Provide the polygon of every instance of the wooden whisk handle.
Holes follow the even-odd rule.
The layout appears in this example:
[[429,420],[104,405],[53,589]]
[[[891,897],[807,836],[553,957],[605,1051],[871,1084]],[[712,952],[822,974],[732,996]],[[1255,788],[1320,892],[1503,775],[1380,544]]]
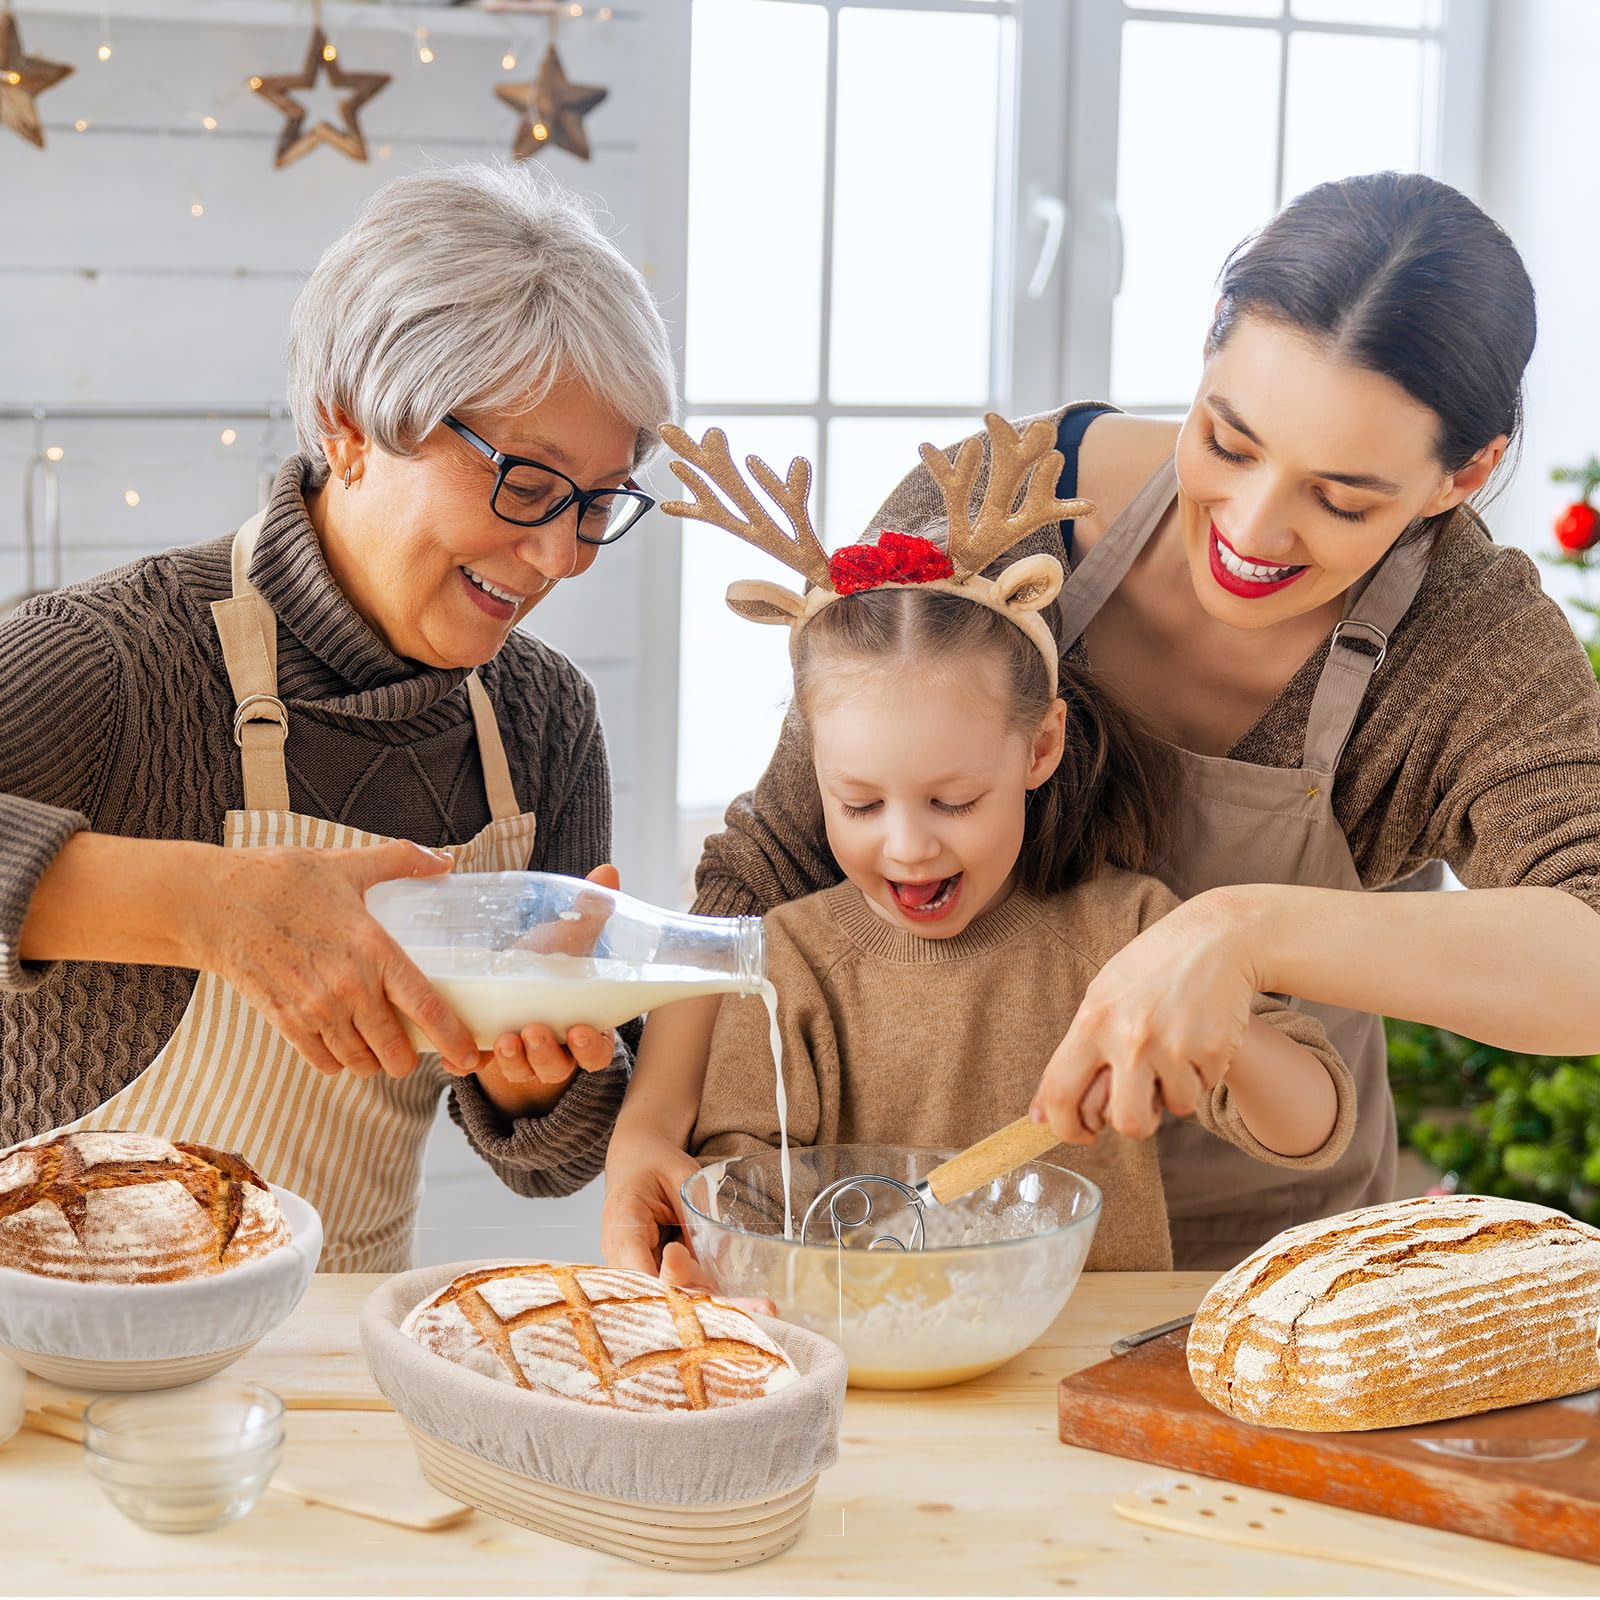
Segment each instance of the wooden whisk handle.
[[940,1204],[946,1204],[1040,1156],[1060,1142],[1047,1125],[1034,1123],[1025,1115],[933,1169],[918,1187],[926,1187]]

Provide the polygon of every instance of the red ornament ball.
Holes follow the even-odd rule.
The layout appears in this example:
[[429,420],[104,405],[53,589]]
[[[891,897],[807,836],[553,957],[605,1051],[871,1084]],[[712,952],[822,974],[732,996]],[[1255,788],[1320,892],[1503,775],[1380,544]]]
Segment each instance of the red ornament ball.
[[1600,541],[1600,514],[1586,502],[1577,502],[1568,506],[1555,521],[1555,532],[1558,543],[1568,552],[1580,552],[1590,548]]

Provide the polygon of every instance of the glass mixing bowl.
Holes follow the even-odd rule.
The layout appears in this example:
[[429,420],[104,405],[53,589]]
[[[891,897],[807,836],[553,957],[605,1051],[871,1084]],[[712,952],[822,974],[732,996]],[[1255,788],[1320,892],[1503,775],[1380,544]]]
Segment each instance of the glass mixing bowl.
[[833,1338],[846,1353],[853,1386],[904,1390],[951,1385],[995,1369],[1032,1344],[1058,1316],[1082,1273],[1099,1217],[1102,1195],[1094,1183],[1061,1166],[1036,1160],[950,1205],[926,1209],[924,1249],[867,1248],[867,1240],[880,1230],[910,1238],[905,1202],[889,1186],[873,1185],[844,1197],[838,1209],[852,1223],[872,1196],[874,1226],[844,1229],[845,1245],[836,1241],[825,1201],[800,1242],[801,1222],[816,1195],[839,1178],[878,1173],[912,1185],[955,1152],[897,1146],[853,1145],[792,1148],[791,1209],[795,1237],[786,1237],[780,1154],[776,1150],[711,1163],[683,1184],[687,1239],[714,1293],[771,1300],[779,1317]]

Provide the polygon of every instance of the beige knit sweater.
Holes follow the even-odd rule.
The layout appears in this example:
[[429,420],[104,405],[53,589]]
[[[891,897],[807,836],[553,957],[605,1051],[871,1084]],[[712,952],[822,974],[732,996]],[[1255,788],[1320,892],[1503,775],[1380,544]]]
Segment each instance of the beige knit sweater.
[[[1535,563],[1520,551],[1495,545],[1475,514],[1463,508],[1439,538],[1421,591],[1395,631],[1338,764],[1332,804],[1366,888],[1384,887],[1432,860],[1444,860],[1469,887],[1536,885],[1563,889],[1600,910],[1600,697],[1591,668],[1559,606],[1541,592]],[[697,874],[696,910],[708,914],[756,914],[838,882],[841,876],[828,851],[812,764],[805,736],[791,715],[770,765],[754,791],[732,801],[723,832],[708,838]],[[1282,769],[1300,765],[1309,706],[1328,650],[1317,648],[1228,754],[1234,759]],[[869,522],[870,528],[915,526],[943,511],[943,500],[924,466],[916,467]],[[1017,557],[1041,550],[1067,560],[1060,526],[1053,525],[1018,545]],[[974,506],[987,485],[986,467],[973,484]]]
[[[960,1149],[1026,1113],[1043,1068],[1064,1036],[1089,984],[1106,960],[1178,903],[1156,880],[1115,870],[1048,900],[1020,890],[951,939],[928,939],[891,927],[850,882],[777,908],[766,917],[769,974],[778,994],[791,1145],[890,1143]],[[692,1151],[707,1160],[779,1146],[775,1091],[765,1008],[752,998],[728,998],[719,1011]],[[1106,1131],[1090,1146],[1060,1146],[1046,1158],[1077,1170],[1101,1187],[1105,1202],[1088,1266],[1100,1270],[1168,1270],[1172,1255],[1155,1144]],[[1231,1104],[1226,1079],[1200,1109],[1199,1120],[1211,1131],[1275,1166],[1325,1167],[1348,1146],[1356,1112],[1352,1078],[1316,1020],[1260,995],[1254,1010],[1321,1057],[1339,1093],[1336,1125],[1323,1147],[1306,1157],[1289,1158],[1268,1150],[1249,1133]]]

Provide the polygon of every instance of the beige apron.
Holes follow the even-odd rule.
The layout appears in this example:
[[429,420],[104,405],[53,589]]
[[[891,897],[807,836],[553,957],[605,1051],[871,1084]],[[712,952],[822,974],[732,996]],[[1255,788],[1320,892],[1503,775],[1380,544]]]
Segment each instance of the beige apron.
[[[223,978],[203,971],[175,1032],[137,1079],[67,1129],[138,1131],[240,1152],[269,1180],[300,1195],[318,1209],[326,1231],[321,1270],[395,1272],[409,1267],[424,1145],[449,1076],[432,1053],[405,1079],[318,1073]],[[290,810],[284,754],[288,715],[277,696],[276,615],[246,578],[262,518],[258,516],[240,528],[233,545],[233,597],[212,607],[237,706],[233,735],[242,752],[245,809],[228,813],[223,844],[232,849],[277,845],[343,850],[387,842],[380,836]],[[516,870],[527,866],[537,819],[519,811],[489,696],[474,673],[467,681],[492,821],[470,841],[450,849],[456,871]]]
[[[1349,598],[1309,709],[1302,765],[1284,769],[1176,750],[1181,767],[1178,832],[1171,859],[1159,875],[1184,899],[1214,886],[1263,882],[1358,890],[1363,886],[1332,806],[1333,775],[1371,678],[1383,659],[1389,636],[1413,601],[1428,567],[1429,540],[1396,546]],[[1183,1269],[1230,1267],[1281,1228],[1391,1197],[1396,1165],[1396,1126],[1381,1018],[1336,1007],[1295,1000],[1296,1006],[1319,1019],[1351,1069],[1357,1092],[1357,1122],[1350,1147],[1333,1167],[1316,1172],[1268,1166],[1210,1135],[1192,1120],[1165,1116],[1157,1137],[1176,1267]],[[1127,572],[1177,496],[1176,470],[1171,460],[1161,467],[1073,572],[1061,596],[1065,643],[1076,641]]]

